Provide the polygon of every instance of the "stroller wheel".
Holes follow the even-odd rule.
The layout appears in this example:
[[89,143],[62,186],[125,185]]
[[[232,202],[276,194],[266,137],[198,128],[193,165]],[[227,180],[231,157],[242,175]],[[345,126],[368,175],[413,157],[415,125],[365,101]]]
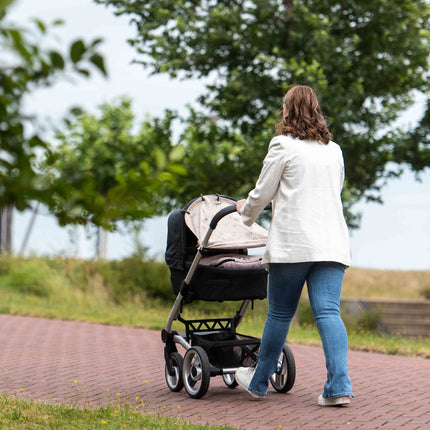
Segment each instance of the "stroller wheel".
[[182,390],[183,386],[182,374],[183,364],[183,358],[178,352],[174,352],[169,355],[170,364],[172,369],[172,374],[169,374],[169,370],[167,364],[165,366],[165,378],[167,385],[172,392],[178,392]]
[[234,374],[222,374],[223,380],[226,386],[232,389],[233,389],[238,386],[238,383],[236,382]]
[[296,373],[294,356],[290,348],[286,343],[284,346],[282,352],[279,358],[276,372],[270,377],[270,381],[273,387],[277,392],[284,393],[288,392],[293,387],[295,380],[295,373]]
[[206,351],[202,348],[198,346],[189,348],[184,356],[183,371],[183,382],[186,390],[190,397],[198,399],[204,396],[208,390],[210,379],[210,363]]

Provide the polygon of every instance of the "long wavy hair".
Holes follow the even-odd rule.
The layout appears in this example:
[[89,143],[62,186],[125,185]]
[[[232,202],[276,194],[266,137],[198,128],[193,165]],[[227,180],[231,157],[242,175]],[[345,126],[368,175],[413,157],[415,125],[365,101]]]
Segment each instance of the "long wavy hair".
[[293,87],[285,94],[283,102],[283,108],[282,119],[276,126],[276,133],[284,135],[289,135],[302,140],[308,140],[319,141],[327,145],[332,138],[332,135],[329,130],[325,119],[320,109],[316,95],[313,89],[307,86],[298,85]]

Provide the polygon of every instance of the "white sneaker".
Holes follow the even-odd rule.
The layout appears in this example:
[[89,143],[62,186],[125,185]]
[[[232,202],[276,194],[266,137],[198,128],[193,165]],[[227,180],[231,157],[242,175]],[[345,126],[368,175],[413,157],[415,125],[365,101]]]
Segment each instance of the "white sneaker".
[[326,398],[321,394],[318,399],[318,404],[321,406],[346,406],[350,404],[350,396],[344,396],[332,398]]
[[249,386],[255,371],[255,367],[241,367],[236,371],[235,376],[236,382],[251,395],[255,398],[259,399],[263,399],[267,395],[260,395],[249,390]]

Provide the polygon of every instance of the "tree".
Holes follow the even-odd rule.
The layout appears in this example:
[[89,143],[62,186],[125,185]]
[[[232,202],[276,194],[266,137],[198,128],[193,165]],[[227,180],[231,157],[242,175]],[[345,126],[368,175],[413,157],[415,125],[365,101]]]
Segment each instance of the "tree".
[[130,99],[123,98],[114,102],[101,105],[97,116],[77,110],[72,111],[66,129],[56,136],[60,143],[47,161],[47,169],[51,175],[53,192],[49,204],[51,211],[59,218],[60,225],[73,224],[91,224],[109,230],[115,230],[120,222],[128,222],[139,221],[162,212],[165,206],[164,197],[166,187],[173,186],[178,175],[185,175],[186,170],[178,163],[182,157],[182,147],[175,147],[170,139],[171,124],[175,117],[173,113],[168,113],[163,120],[148,118],[142,123],[138,131],[134,133],[135,121]]
[[11,208],[14,207],[21,211],[30,207],[31,201],[45,201],[50,194],[49,182],[45,176],[41,174],[37,166],[39,155],[50,153],[50,145],[39,133],[37,119],[23,114],[22,106],[24,96],[39,88],[53,85],[58,79],[78,74],[89,76],[92,67],[106,74],[104,60],[97,50],[100,38],[88,44],[80,40],[73,41],[67,54],[49,48],[48,28],[43,22],[37,19],[33,21],[33,26],[23,30],[12,24],[5,24],[4,19],[12,0],[0,0],[0,50],[2,54],[0,62],[0,212],[7,208],[8,225],[6,234],[9,238],[9,252],[10,243]]
[[[341,144],[344,152],[347,180],[344,190],[345,210],[350,226],[357,226],[357,220],[350,209],[361,198],[380,201],[380,191],[388,177],[401,175],[403,162],[418,172],[429,165],[429,142],[420,135],[419,128],[405,132],[391,125],[411,104],[416,91],[428,93],[430,6],[426,0],[376,0],[357,2],[345,0],[303,1],[285,0],[94,0],[98,3],[115,6],[117,14],[130,14],[138,32],[131,42],[140,55],[137,60],[154,73],[168,73],[171,77],[190,78],[208,78],[207,93],[200,98],[203,113],[190,116],[189,130],[197,127],[194,134],[203,133],[210,141],[204,142],[215,160],[219,141],[233,138],[233,172],[247,184],[254,183],[267,147],[267,139],[273,132],[273,125],[277,120],[282,94],[294,83],[308,84],[316,89],[323,110],[327,115],[336,140]],[[216,167],[232,163],[229,157],[224,161],[220,160]],[[214,126],[208,126],[211,116],[219,120]],[[219,184],[220,189],[226,182],[224,175]],[[207,154],[206,150],[196,146],[196,150]],[[252,167],[242,161],[251,159]]]

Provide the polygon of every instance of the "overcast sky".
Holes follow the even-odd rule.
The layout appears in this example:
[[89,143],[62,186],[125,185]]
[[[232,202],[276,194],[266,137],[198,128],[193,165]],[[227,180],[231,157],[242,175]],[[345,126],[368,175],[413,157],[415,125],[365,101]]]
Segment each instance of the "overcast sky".
[[[43,120],[58,125],[58,121],[71,106],[79,105],[95,113],[97,105],[126,94],[133,99],[133,109],[139,121],[147,114],[159,117],[166,107],[184,113],[186,104],[191,103],[200,95],[204,87],[203,83],[192,81],[175,81],[163,76],[150,77],[141,66],[130,64],[136,53],[125,41],[135,33],[127,17],[115,17],[112,10],[88,0],[17,0],[9,16],[9,20],[27,25],[31,17],[37,17],[48,23],[60,17],[66,24],[54,30],[57,45],[66,49],[71,39],[82,38],[88,41],[101,36],[104,40],[101,49],[105,57],[109,76],[107,80],[95,72],[90,80],[78,79],[73,82],[62,82],[47,90],[39,91],[28,98],[26,107],[29,112],[36,113]],[[352,265],[356,267],[411,270],[430,270],[430,168],[422,176],[422,182],[416,182],[413,173],[407,172],[399,179],[391,180],[382,193],[384,205],[360,203],[356,208],[364,212],[360,230],[353,232],[351,238]],[[94,243],[86,239],[86,232],[82,229],[60,229],[53,217],[41,214],[37,219],[25,253],[78,255],[89,258],[94,255]],[[165,217],[146,221],[143,239],[151,255],[163,258],[167,230]],[[109,235],[108,258],[120,258],[131,253],[133,249],[133,239],[126,235],[117,233]],[[19,252],[30,217],[29,212],[15,215],[13,244],[15,253]],[[424,105],[423,98],[418,98],[417,104],[400,120],[405,127],[415,123],[423,113]]]

